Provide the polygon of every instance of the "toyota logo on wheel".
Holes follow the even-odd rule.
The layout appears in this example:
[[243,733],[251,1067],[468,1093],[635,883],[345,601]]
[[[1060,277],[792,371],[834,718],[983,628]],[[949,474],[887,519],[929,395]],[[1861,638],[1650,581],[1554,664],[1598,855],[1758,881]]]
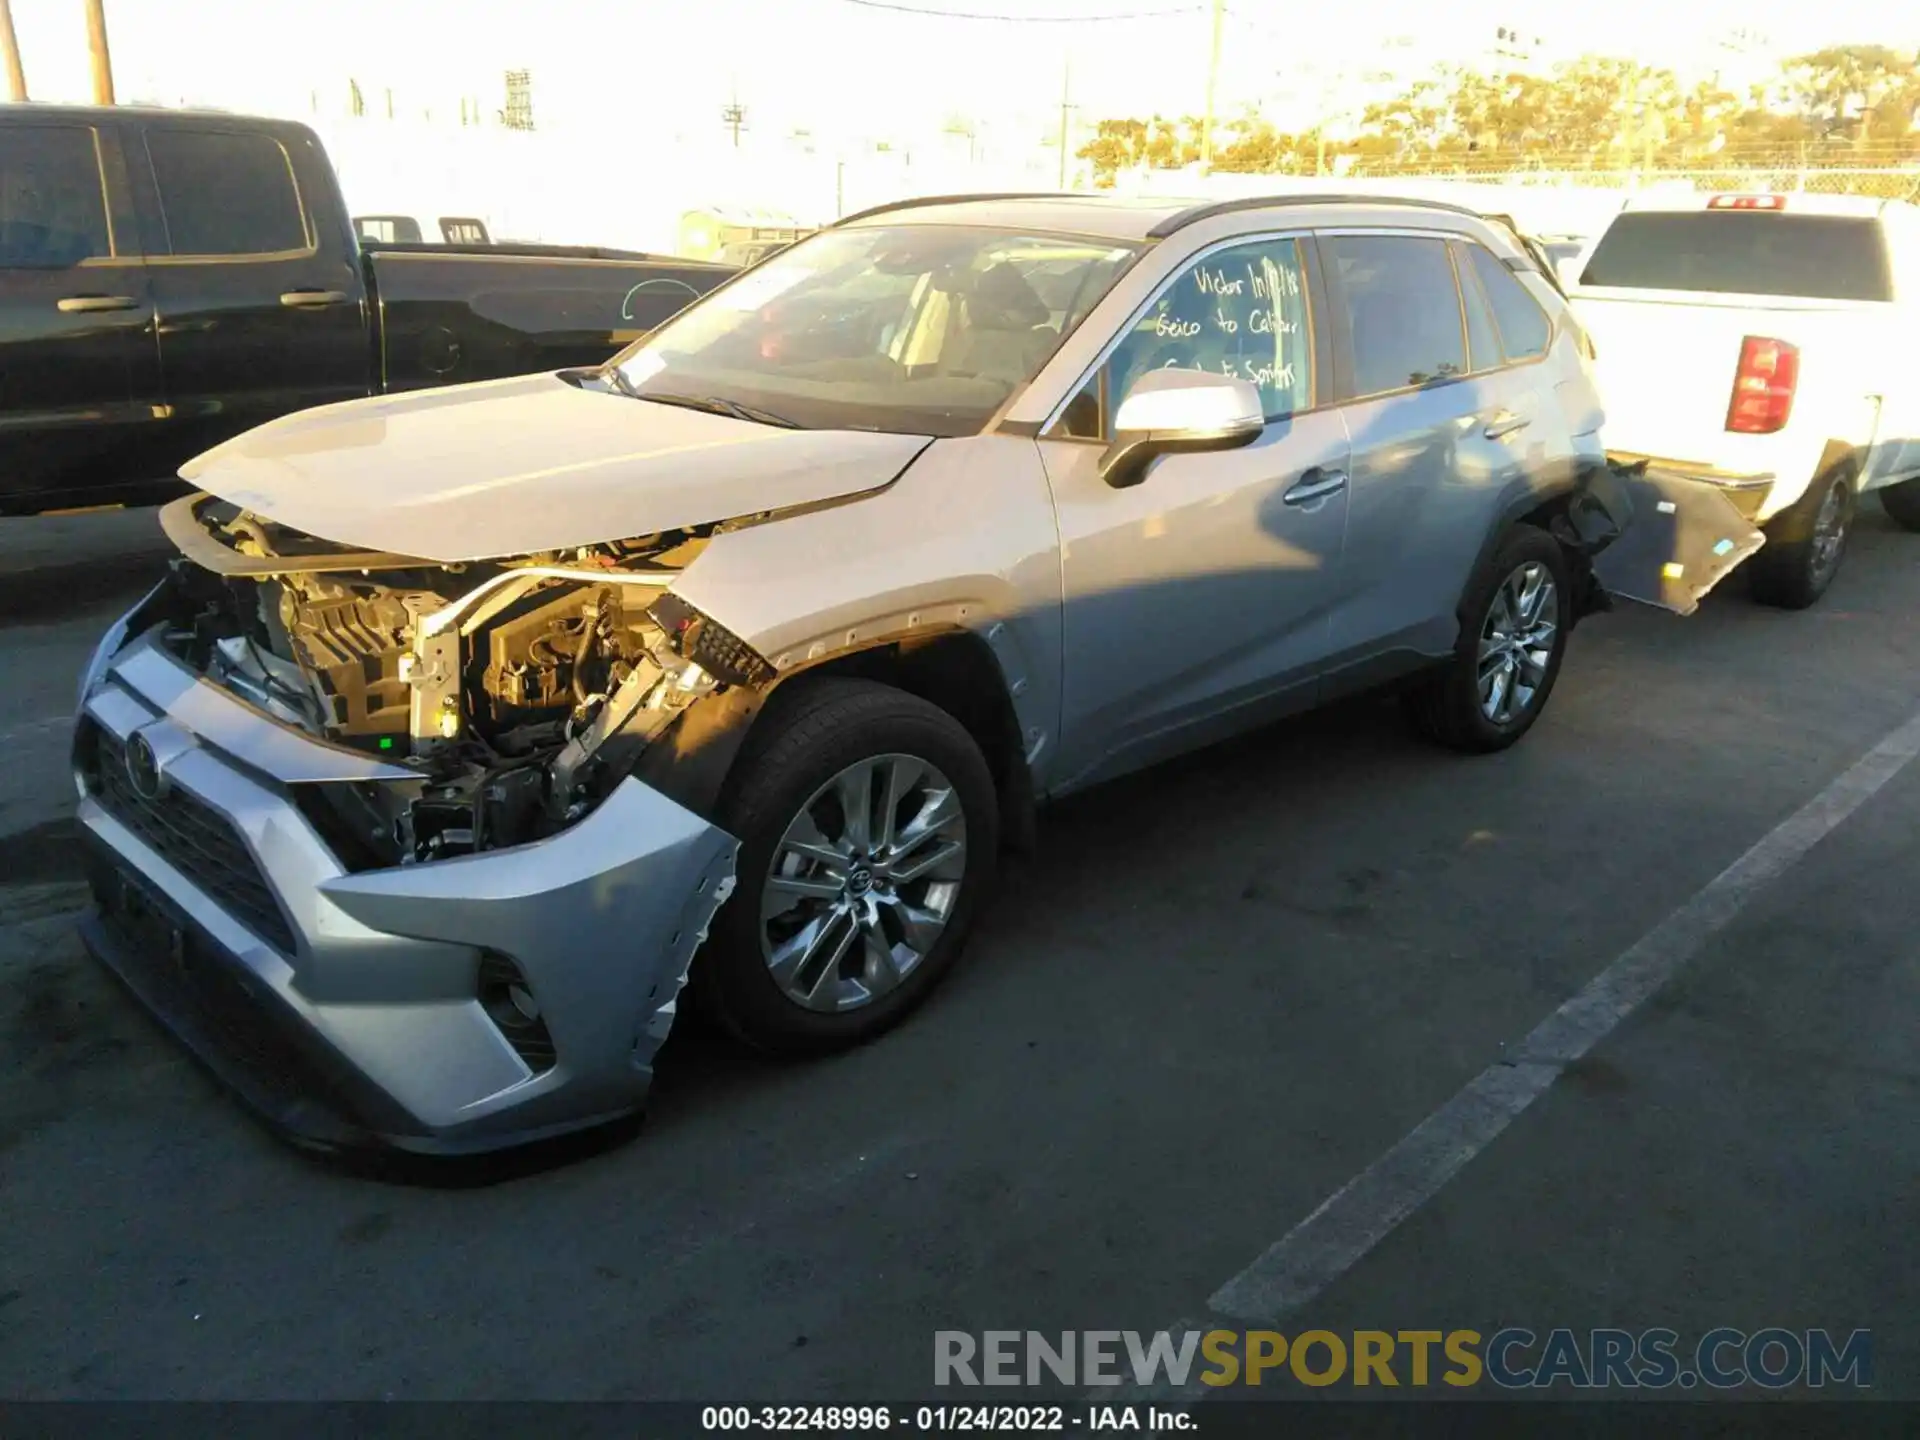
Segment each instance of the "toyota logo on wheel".
[[136,731],[129,739],[125,749],[124,765],[129,784],[136,794],[147,800],[158,800],[166,791],[167,781],[155,751],[144,733]]

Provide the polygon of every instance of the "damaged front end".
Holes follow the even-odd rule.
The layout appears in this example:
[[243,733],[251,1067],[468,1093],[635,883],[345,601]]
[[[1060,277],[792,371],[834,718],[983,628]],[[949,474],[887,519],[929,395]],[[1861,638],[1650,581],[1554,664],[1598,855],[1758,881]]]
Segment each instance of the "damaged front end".
[[98,908],[83,928],[91,948],[222,1078],[294,1139],[331,1149],[371,1143],[432,1154],[491,1149],[607,1120],[639,1109],[694,953],[732,886],[736,840],[632,772],[650,744],[707,698],[750,694],[772,677],[765,659],[667,589],[713,527],[486,562],[453,564],[341,549],[204,494],[168,506],[162,524],[182,552],[166,579],[103,643],[83,681],[74,759]]
[[556,833],[589,814],[630,770],[636,758],[694,702],[729,686],[762,685],[773,673],[766,661],[666,588],[706,544],[711,527],[485,563],[447,565],[392,555],[344,552],[204,495],[169,506],[162,523],[182,551],[157,614],[165,621],[160,643],[196,673],[291,727],[406,768],[417,778],[409,784],[318,786],[307,792],[306,814],[353,870],[422,863],[527,843]]

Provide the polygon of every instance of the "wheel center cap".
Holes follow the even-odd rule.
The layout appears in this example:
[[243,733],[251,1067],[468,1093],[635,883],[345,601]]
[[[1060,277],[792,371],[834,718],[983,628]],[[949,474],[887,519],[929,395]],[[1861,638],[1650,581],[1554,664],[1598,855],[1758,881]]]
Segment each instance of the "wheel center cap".
[[847,879],[847,888],[849,893],[855,897],[864,896],[872,889],[874,876],[864,865],[850,870]]

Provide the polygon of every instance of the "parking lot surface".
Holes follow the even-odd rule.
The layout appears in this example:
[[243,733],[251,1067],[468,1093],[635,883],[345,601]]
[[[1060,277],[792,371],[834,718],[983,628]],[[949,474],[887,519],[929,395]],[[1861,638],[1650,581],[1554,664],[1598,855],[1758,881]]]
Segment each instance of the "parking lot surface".
[[[878,1045],[803,1067],[755,1063],[692,1031],[669,1042],[647,1124],[632,1143],[436,1185],[347,1171],[291,1153],[254,1126],[83,954],[72,928],[81,893],[62,725],[96,634],[158,572],[166,553],[150,511],[0,523],[0,1128],[0,1393],[21,1397],[869,1399],[923,1394],[931,1384],[934,1330],[1155,1329],[1205,1314],[1209,1297],[1920,709],[1920,546],[1868,507],[1841,576],[1818,608],[1791,615],[1750,605],[1737,575],[1691,619],[1631,608],[1581,626],[1547,716],[1513,752],[1465,760],[1411,740],[1391,705],[1370,701],[1254,735],[1061,805],[1044,819],[1040,856],[1013,868],[963,967],[922,1012]],[[1920,1397],[1920,1226],[1920,972],[1914,922],[1920,764],[1901,769],[1707,937],[1676,974],[1400,1225],[1312,1296],[1287,1328],[1818,1327],[1874,1331],[1874,1394]]]

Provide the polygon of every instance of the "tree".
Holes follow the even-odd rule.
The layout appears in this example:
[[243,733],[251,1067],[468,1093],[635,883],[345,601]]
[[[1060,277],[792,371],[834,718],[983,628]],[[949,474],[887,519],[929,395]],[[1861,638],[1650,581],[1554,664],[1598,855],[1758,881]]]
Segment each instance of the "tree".
[[1118,172],[1143,166],[1159,169],[1175,169],[1196,163],[1200,159],[1199,120],[1193,117],[1170,121],[1156,114],[1148,122],[1135,119],[1107,119],[1097,123],[1094,137],[1077,152],[1079,158],[1092,163],[1097,186],[1111,186]]
[[1145,122],[1135,119],[1106,119],[1098,122],[1094,137],[1077,151],[1077,158],[1087,161],[1093,166],[1096,186],[1111,187],[1118,172],[1135,167],[1145,143],[1147,128]]
[[1299,145],[1296,137],[1285,135],[1256,115],[1247,115],[1233,122],[1230,128],[1235,138],[1225,147],[1216,149],[1213,165],[1215,171],[1234,173],[1273,173],[1296,168],[1299,154]]
[[[1683,87],[1672,71],[1619,57],[1591,55],[1558,65],[1550,75],[1445,69],[1365,108],[1355,139],[1325,148],[1379,168],[1435,166],[1495,170],[1532,166],[1547,167],[1807,163],[1809,147],[1823,140],[1860,150],[1920,157],[1920,67],[1914,58],[1882,46],[1839,46],[1795,58],[1774,82],[1758,84],[1739,96],[1710,81]],[[1151,120],[1107,120],[1080,153],[1105,185],[1121,170],[1140,166],[1175,167],[1193,163],[1199,151],[1196,123],[1155,117]],[[1214,157],[1218,170],[1261,172],[1317,166],[1321,148],[1315,135],[1287,136],[1251,113],[1232,125],[1234,140]]]
[[1445,143],[1452,131],[1447,81],[1443,80],[1422,80],[1390,100],[1368,105],[1362,115],[1363,134],[1376,137],[1398,151],[1416,155],[1433,152]]
[[1789,89],[1820,136],[1829,140],[1850,140],[1859,147],[1867,146],[1884,121],[1897,140],[1910,130],[1916,95],[1916,71],[1913,59],[1882,45],[1835,46],[1794,58],[1786,65]]

